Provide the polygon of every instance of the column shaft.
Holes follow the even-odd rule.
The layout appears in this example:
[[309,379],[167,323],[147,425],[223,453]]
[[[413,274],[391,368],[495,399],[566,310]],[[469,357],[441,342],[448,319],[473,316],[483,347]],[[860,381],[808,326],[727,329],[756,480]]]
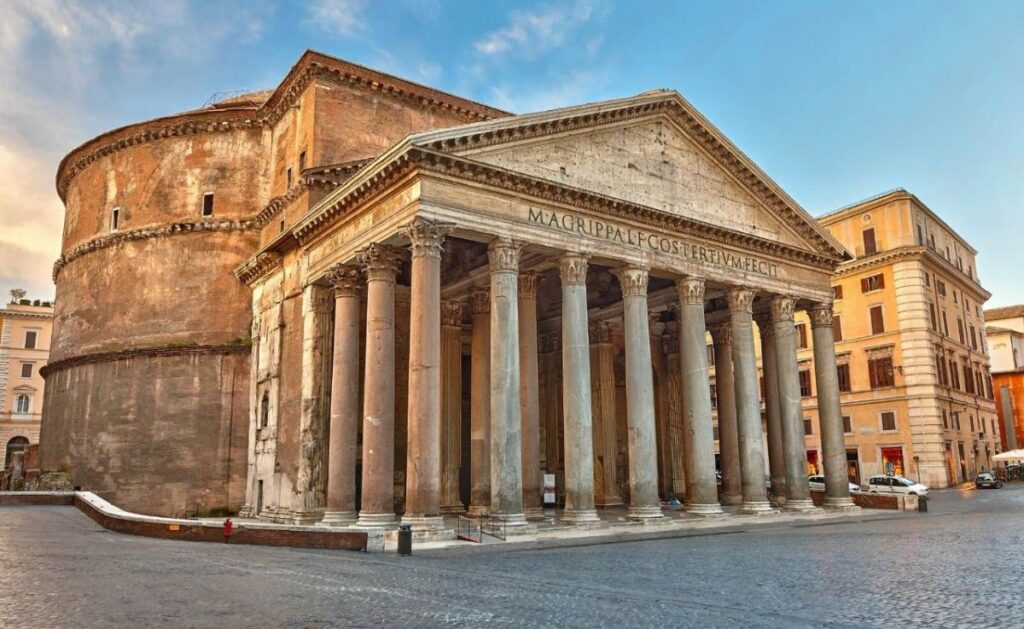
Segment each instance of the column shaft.
[[696,278],[685,278],[678,281],[680,328],[680,349],[683,377],[683,392],[685,467],[688,512],[697,515],[714,515],[722,513],[717,494],[714,459],[714,446],[706,346],[706,329],[704,315],[705,293],[704,281]]
[[628,431],[630,503],[628,513],[629,519],[646,521],[663,517],[658,494],[658,479],[654,388],[647,300],[648,272],[645,268],[628,267],[616,273],[622,287],[624,310],[627,421]]
[[776,505],[785,503],[785,482],[786,478],[777,373],[774,326],[769,317],[762,317],[757,320],[761,340],[762,367],[764,380],[765,398],[766,430],[769,452],[769,465],[772,497]]
[[736,397],[733,361],[732,335],[730,324],[719,324],[710,329],[712,337],[715,362],[715,376],[716,382],[720,469],[722,480],[720,498],[723,505],[738,505],[742,500],[739,437],[737,424]]
[[754,345],[751,312],[754,292],[746,289],[732,289],[727,295],[730,313],[735,395],[743,499],[740,512],[753,514],[772,512],[771,506],[767,499],[765,487],[765,464],[759,402],[755,349]]
[[357,517],[355,499],[357,452],[359,417],[359,351],[361,274],[357,266],[338,265],[327,275],[335,293],[335,313],[330,416],[327,505],[322,524],[341,526],[353,524]]
[[441,510],[446,513],[459,513],[465,509],[460,497],[460,478],[462,441],[462,321],[465,304],[460,302],[442,302],[442,326],[441,335],[442,443]]
[[398,249],[373,243],[361,255],[367,278],[367,311],[363,419],[362,488],[358,526],[388,526],[394,522],[395,349],[395,280],[401,260]]
[[472,295],[473,321],[471,343],[471,447],[470,457],[471,471],[470,475],[471,487],[469,514],[478,517],[487,514],[490,503],[490,327],[490,297],[488,288],[475,289]]
[[503,520],[507,526],[525,526],[526,521],[523,509],[520,385],[518,299],[518,267],[520,246],[507,239],[498,239],[492,242],[488,250],[491,276],[491,364],[490,375],[491,441],[491,517]]
[[823,503],[826,508],[849,508],[854,507],[850,494],[846,466],[846,455],[836,363],[832,307],[828,304],[821,304],[809,309],[811,322],[819,420],[824,470],[826,495]]
[[540,458],[540,405],[537,312],[537,288],[540,278],[532,274],[524,274],[519,276],[519,331],[522,464],[523,502],[524,512],[529,520],[543,519],[542,490],[542,480]]
[[799,371],[796,350],[795,327],[793,317],[794,301],[787,297],[775,297],[771,304],[775,341],[777,374],[786,479],[786,501],[784,506],[788,510],[805,511],[814,509],[810,496],[806,468],[806,454],[799,380]]
[[595,508],[594,495],[592,441],[592,411],[588,331],[588,311],[586,289],[587,258],[581,255],[567,254],[560,259],[560,274],[562,286],[562,334],[564,438],[565,442],[565,505],[561,521],[574,524],[599,521]]
[[595,504],[602,507],[623,505],[623,501],[619,490],[617,468],[618,455],[616,389],[611,327],[607,321],[596,321],[589,324],[590,354],[593,451],[595,481]]

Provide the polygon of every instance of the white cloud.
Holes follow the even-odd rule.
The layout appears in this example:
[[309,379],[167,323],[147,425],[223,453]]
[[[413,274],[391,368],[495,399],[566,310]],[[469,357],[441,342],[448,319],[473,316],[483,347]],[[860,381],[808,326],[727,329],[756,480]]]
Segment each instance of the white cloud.
[[498,108],[517,113],[530,113],[579,104],[584,101],[597,82],[598,78],[597,74],[588,70],[578,70],[566,75],[560,75],[546,81],[532,81],[529,86],[501,84],[490,88],[490,103]]
[[573,5],[552,5],[531,11],[514,11],[510,14],[508,22],[505,26],[484,36],[473,44],[478,53],[490,56],[514,54],[530,58],[553,48],[561,46],[573,31],[593,18],[598,8],[594,0],[577,0]]
[[366,28],[361,15],[365,7],[365,0],[317,0],[308,6],[309,14],[309,21],[321,29],[338,35],[347,36],[353,35]]

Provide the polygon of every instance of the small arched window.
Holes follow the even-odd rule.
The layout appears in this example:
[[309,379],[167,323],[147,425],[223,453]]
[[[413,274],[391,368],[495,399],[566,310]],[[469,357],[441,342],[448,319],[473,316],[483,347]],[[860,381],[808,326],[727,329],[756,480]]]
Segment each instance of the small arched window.
[[260,409],[260,427],[263,428],[268,427],[269,423],[269,394],[265,391],[262,397]]
[[15,411],[17,413],[27,413],[31,412],[31,399],[29,395],[25,394],[20,394],[16,396]]
[[16,436],[9,440],[6,446],[4,464],[5,470],[11,466],[13,454],[20,452],[25,450],[29,444],[29,440],[25,437],[21,436]]

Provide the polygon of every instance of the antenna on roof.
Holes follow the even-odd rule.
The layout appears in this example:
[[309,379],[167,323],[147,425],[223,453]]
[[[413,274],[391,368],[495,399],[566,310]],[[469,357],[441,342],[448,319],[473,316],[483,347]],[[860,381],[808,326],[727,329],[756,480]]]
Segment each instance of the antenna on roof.
[[243,95],[252,91],[243,89],[241,90],[223,91],[215,92],[203,103],[202,108],[207,108],[222,101]]

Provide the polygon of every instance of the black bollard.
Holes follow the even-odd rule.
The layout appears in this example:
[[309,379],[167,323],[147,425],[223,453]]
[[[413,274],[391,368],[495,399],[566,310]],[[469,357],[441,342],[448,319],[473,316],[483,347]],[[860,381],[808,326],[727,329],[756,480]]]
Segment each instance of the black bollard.
[[919,496],[918,501],[918,512],[928,512],[927,500],[928,500],[927,496]]
[[397,551],[399,555],[411,555],[412,551],[412,528],[411,524],[400,524],[398,532],[398,544]]

